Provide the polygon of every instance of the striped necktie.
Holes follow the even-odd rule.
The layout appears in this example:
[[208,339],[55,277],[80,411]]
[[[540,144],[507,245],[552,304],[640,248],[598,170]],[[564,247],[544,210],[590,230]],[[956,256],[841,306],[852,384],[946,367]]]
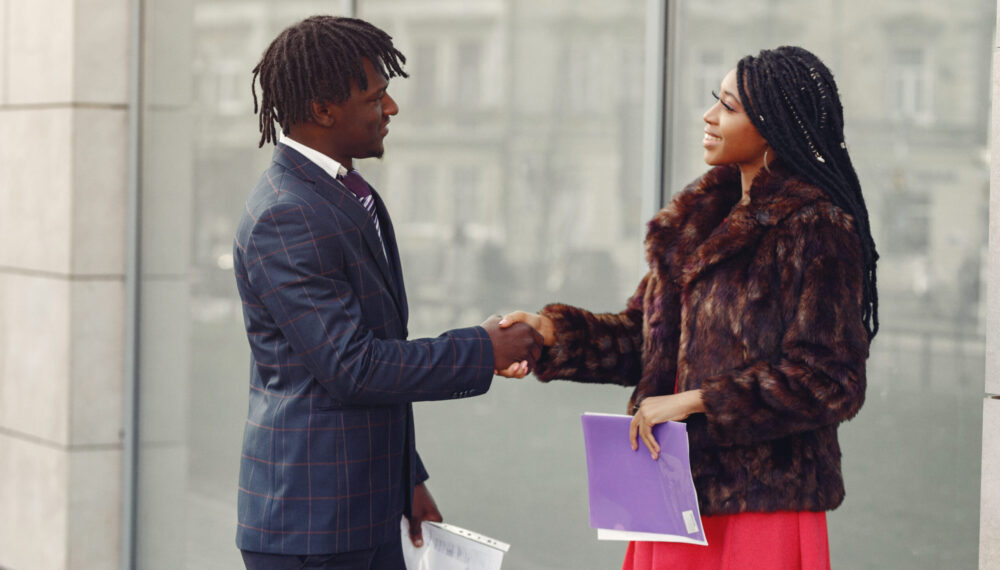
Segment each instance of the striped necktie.
[[372,195],[370,186],[356,170],[350,170],[344,175],[340,177],[340,181],[350,190],[355,194],[358,199],[368,212],[375,226],[384,255],[388,259],[377,214],[375,209],[374,196]]

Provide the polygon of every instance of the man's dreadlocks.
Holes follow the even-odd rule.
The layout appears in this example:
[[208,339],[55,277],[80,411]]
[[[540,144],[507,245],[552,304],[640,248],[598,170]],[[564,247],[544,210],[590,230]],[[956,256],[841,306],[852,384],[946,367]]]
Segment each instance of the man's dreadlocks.
[[[260,148],[267,142],[277,143],[276,121],[286,134],[290,126],[306,121],[311,117],[311,103],[315,101],[341,103],[350,97],[352,80],[362,92],[368,87],[362,59],[368,59],[385,78],[409,76],[401,69],[406,60],[405,56],[393,46],[391,37],[380,29],[362,20],[347,17],[313,16],[284,30],[269,46],[254,69],[251,85],[254,101],[254,112],[259,114]],[[256,84],[258,77],[261,89],[261,101],[258,107]]]

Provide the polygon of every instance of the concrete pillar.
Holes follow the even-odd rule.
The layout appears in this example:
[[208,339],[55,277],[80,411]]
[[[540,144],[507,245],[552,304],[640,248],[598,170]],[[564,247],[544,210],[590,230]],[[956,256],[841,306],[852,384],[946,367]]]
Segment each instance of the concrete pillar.
[[0,0],[0,165],[0,282],[0,459],[0,506],[0,567],[8,569],[110,569],[119,567],[124,285],[126,205],[128,0]]

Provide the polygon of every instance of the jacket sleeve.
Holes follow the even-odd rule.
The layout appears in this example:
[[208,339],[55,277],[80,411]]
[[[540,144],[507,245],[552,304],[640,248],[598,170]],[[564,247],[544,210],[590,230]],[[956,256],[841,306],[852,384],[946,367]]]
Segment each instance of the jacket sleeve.
[[865,365],[870,341],[862,322],[861,305],[862,261],[859,240],[849,223],[837,224],[828,222],[795,229],[785,244],[779,246],[782,272],[782,310],[785,330],[781,339],[781,357],[773,361],[756,361],[740,369],[705,379],[701,382],[710,434],[721,444],[751,444],[846,421],[854,416],[863,404],[866,386]]
[[541,314],[552,319],[556,332],[556,344],[546,348],[536,366],[535,373],[540,380],[564,379],[592,383],[606,383],[633,386],[637,384],[641,375],[643,338],[642,329],[643,314],[642,309],[645,292],[650,278],[648,273],[640,283],[623,312],[618,313],[596,314],[582,309],[561,304],[551,304],[542,309]]
[[416,464],[415,469],[416,475],[416,479],[415,484],[419,485],[425,482],[429,479],[429,475],[418,452],[414,454]]
[[277,348],[285,342],[311,374],[337,401],[353,405],[382,405],[425,400],[437,400],[477,395],[487,392],[493,377],[493,352],[491,342],[484,328],[474,327],[451,330],[434,339],[402,340],[378,339],[365,324],[358,296],[376,291],[354,291],[345,273],[344,243],[349,239],[360,239],[354,228],[343,228],[334,216],[319,216],[308,204],[281,202],[273,205],[255,220],[246,248],[246,275],[260,302],[273,319],[282,337],[275,340]]

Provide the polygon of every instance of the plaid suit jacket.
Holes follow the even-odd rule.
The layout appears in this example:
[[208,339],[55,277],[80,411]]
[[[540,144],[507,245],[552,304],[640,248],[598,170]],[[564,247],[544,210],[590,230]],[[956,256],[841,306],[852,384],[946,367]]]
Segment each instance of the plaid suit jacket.
[[400,516],[409,510],[413,486],[427,477],[414,446],[412,402],[473,396],[487,392],[493,377],[493,353],[489,337],[481,326],[449,331],[434,339],[407,340],[407,304],[392,224],[379,197],[374,192],[388,260],[383,252],[372,220],[355,195],[294,149],[278,144],[271,165],[251,193],[237,231],[234,247],[235,271],[251,353],[249,413],[245,428],[239,481],[237,546],[246,551],[293,554],[324,554],[369,548],[399,537]]

